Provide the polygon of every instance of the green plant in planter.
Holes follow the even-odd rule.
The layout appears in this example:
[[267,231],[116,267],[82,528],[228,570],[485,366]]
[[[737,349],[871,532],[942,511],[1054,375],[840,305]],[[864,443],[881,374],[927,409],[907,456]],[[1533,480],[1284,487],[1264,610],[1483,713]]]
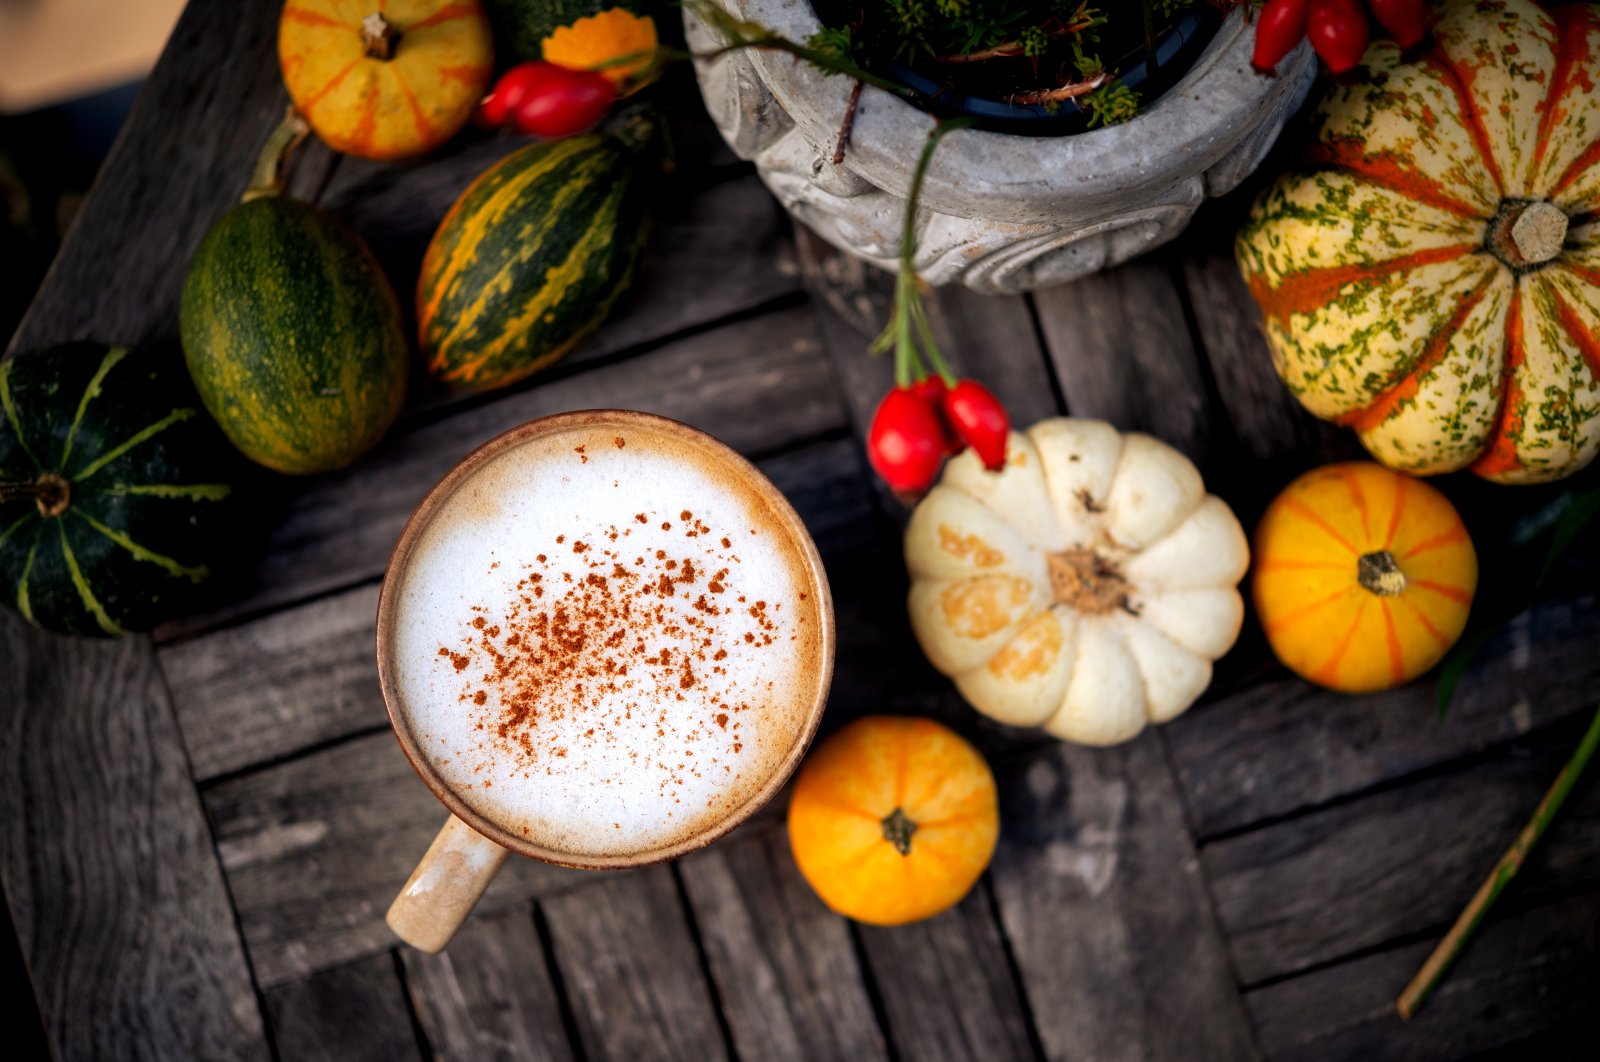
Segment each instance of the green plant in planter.
[[1153,74],[1158,42],[1196,7],[1230,7],[1246,0],[1037,0],[816,0],[815,7],[826,27],[808,43],[814,49],[871,69],[897,63],[937,84],[954,96],[996,100],[1018,106],[1036,106],[1051,114],[1071,100],[1086,117],[1089,128],[1120,123],[1137,116],[1143,101],[1141,92],[1118,80],[1119,75],[1144,65]]

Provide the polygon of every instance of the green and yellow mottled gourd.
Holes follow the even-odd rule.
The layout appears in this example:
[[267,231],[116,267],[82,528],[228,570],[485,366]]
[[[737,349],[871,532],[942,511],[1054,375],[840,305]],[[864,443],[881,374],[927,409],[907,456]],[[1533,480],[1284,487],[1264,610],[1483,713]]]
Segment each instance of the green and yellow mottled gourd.
[[1423,475],[1465,468],[1500,483],[1558,480],[1588,464],[1600,450],[1600,91],[1600,7],[1584,4],[1547,9],[1529,0],[1458,0],[1443,6],[1432,51],[1408,61],[1391,42],[1374,43],[1356,80],[1331,87],[1314,115],[1314,135],[1305,164],[1282,178],[1259,200],[1235,247],[1242,270],[1262,309],[1277,370],[1302,403],[1316,415],[1352,426],[1373,455],[1391,467]]
[[333,216],[282,195],[279,170],[284,157],[306,134],[305,122],[293,115],[270,138],[245,201],[225,214],[207,234],[188,269],[180,308],[180,331],[188,367],[206,407],[236,447],[255,462],[286,474],[309,474],[344,467],[376,444],[401,411],[407,383],[407,352],[398,301],[376,260],[358,235]]
[[238,470],[234,457],[198,404],[177,355],[80,342],[20,355],[0,365],[0,574],[7,604],[37,626],[60,633],[104,636],[146,630],[183,612],[230,542],[230,476]]
[[420,350],[429,371],[440,380],[476,391],[508,385],[557,360],[602,322],[629,281],[645,238],[647,220],[635,151],[609,135],[591,134],[527,146],[506,157],[476,180],[456,202],[437,230],[424,258],[416,292]]

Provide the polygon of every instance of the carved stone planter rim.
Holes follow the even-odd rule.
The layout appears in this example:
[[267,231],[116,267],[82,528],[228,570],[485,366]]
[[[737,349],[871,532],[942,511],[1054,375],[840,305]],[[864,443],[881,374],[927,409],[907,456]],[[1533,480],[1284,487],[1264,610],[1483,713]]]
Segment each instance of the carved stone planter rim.
[[[1181,81],[1131,122],[1068,136],[1030,137],[971,129],[946,136],[929,169],[923,192],[924,206],[947,215],[1025,223],[1072,214],[1077,203],[1090,212],[1109,199],[1136,200],[1158,192],[1184,176],[1206,170],[1257,129],[1259,115],[1274,108],[1280,97],[1298,91],[1314,58],[1304,43],[1273,78],[1257,74],[1250,66],[1254,30],[1237,8]],[[908,195],[913,166],[935,121],[930,114],[883,90],[867,87],[862,94],[845,165],[871,183],[902,197]],[[830,76],[783,53],[751,49],[745,53],[773,96],[812,143],[831,144],[836,140],[854,82],[845,76]],[[804,41],[821,27],[809,0],[723,0],[724,6],[791,39]]]

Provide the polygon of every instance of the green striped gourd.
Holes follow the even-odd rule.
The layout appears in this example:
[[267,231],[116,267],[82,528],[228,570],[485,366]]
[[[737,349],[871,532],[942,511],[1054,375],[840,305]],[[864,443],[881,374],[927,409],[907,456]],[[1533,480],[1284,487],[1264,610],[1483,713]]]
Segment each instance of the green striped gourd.
[[1277,370],[1304,406],[1316,415],[1352,426],[1375,457],[1394,468],[1422,475],[1466,468],[1497,482],[1520,483],[1559,479],[1587,465],[1600,450],[1600,94],[1600,6],[1543,7],[1529,0],[1456,0],[1443,6],[1433,50],[1409,58],[1389,41],[1374,43],[1354,80],[1331,86],[1316,111],[1308,157],[1262,196],[1237,241],[1237,258],[1260,306]]
[[190,265],[183,289],[179,328],[188,365],[204,404],[236,447],[255,462],[284,474],[310,474],[346,466],[377,443],[402,409],[407,380],[407,352],[398,302],[380,267],[360,237],[335,218],[315,208],[273,193],[234,206],[208,233]]
[[177,355],[76,343],[21,355],[0,366],[0,572],[7,604],[38,626],[61,633],[107,635],[146,630],[183,612],[228,541],[230,478],[235,459],[197,403]]
[[419,346],[429,372],[442,381],[477,390],[508,385],[557,360],[603,321],[630,278],[645,237],[647,223],[635,151],[610,135],[590,134],[530,145],[511,154],[480,176],[458,199],[437,230],[423,260],[417,295]]

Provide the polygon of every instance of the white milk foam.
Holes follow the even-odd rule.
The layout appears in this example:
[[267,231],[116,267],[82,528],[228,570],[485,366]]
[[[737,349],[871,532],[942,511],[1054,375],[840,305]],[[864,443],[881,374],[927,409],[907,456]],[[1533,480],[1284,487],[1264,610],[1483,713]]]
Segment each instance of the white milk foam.
[[489,460],[434,511],[398,576],[389,647],[393,692],[416,745],[443,782],[477,813],[532,844],[577,857],[649,853],[706,831],[750,800],[802,737],[819,681],[820,615],[797,545],[776,515],[734,481],[718,479],[718,457],[674,436],[604,425],[572,429],[523,443]]

